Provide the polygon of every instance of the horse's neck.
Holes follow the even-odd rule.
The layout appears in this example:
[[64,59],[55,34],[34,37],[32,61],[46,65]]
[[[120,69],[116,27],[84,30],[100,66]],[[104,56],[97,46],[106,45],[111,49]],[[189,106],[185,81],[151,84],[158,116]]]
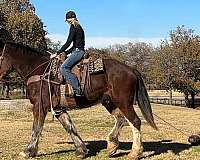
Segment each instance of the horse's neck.
[[24,61],[20,61],[20,63],[17,63],[15,59],[12,64],[13,64],[14,67],[21,76],[26,79],[31,76],[36,74],[39,75],[43,74],[43,73],[45,69],[48,64],[48,59],[46,58],[43,58],[34,60],[26,59]]

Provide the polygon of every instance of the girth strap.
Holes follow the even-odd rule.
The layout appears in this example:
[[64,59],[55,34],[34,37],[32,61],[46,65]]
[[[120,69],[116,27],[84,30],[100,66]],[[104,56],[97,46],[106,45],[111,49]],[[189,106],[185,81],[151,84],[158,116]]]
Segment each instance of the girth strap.
[[88,64],[84,64],[83,72],[81,76],[81,83],[80,81],[81,85],[81,89],[83,93],[84,92],[86,83],[87,74],[89,65]]
[[50,80],[50,81],[47,79],[43,78],[43,76],[39,75],[36,75],[32,76],[28,79],[27,84],[28,85],[32,83],[37,82],[42,80],[43,81],[52,83],[58,85],[62,85],[58,82],[54,81]]

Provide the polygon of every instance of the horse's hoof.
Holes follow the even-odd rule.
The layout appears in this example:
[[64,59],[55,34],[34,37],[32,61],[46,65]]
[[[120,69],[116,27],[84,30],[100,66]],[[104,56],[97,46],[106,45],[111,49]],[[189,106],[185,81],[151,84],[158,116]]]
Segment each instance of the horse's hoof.
[[141,157],[142,153],[142,148],[141,151],[138,152],[132,151],[128,154],[128,160],[137,160]]
[[107,147],[109,157],[112,157],[116,152],[119,145],[119,143],[108,142]]
[[19,155],[21,157],[26,158],[30,157],[24,152],[20,152]]
[[139,158],[140,157],[136,154],[131,152],[128,154],[128,160],[138,160]]
[[87,151],[83,151],[77,150],[76,153],[75,153],[77,158],[79,158],[84,159],[87,155]]
[[19,153],[19,156],[22,157],[27,158],[32,157],[36,157],[37,153],[37,150],[35,150],[31,152],[27,150],[24,151]]

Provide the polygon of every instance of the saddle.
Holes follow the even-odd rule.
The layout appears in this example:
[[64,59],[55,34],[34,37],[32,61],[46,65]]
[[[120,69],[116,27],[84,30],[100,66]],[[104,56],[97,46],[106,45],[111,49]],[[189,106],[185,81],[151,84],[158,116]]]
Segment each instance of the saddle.
[[[72,68],[72,74],[73,72],[76,76],[78,78],[81,89],[83,96],[83,98],[88,99],[90,99],[91,92],[93,92],[91,80],[91,76],[97,74],[104,73],[103,61],[102,58],[96,58],[88,57],[86,58],[85,58]],[[61,85],[61,103],[66,106],[70,109],[72,109],[76,107],[77,105],[77,100],[72,96],[70,95],[73,95],[73,90],[71,85],[64,81],[64,79],[60,71],[60,65],[64,62],[65,58],[65,55],[61,53],[59,59],[55,58],[52,63],[55,63],[55,65],[52,65],[52,78],[50,79],[57,79]]]

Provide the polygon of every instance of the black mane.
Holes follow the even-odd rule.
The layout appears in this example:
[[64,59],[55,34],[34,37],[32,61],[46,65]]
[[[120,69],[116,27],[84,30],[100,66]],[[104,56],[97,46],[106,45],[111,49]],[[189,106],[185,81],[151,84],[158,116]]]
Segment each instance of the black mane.
[[[17,43],[9,41],[5,43],[9,44],[17,50],[20,50],[18,49],[22,50],[22,53],[25,54],[29,54],[33,55],[34,54],[38,56],[48,56],[48,53],[39,51],[39,50],[29,47],[31,46],[24,45],[20,43]],[[1,46],[1,41],[0,44]]]

